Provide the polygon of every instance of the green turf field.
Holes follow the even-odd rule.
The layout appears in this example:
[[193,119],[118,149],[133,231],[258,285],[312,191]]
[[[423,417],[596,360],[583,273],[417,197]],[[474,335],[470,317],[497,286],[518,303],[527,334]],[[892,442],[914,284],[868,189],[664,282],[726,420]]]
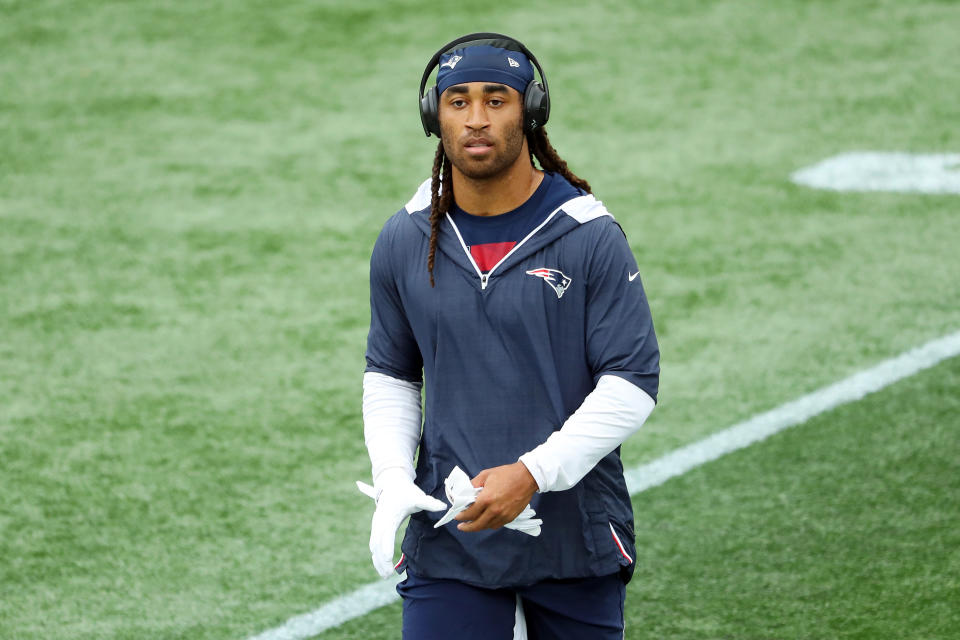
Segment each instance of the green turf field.
[[[483,7],[421,2],[70,2],[0,0],[0,639],[244,639],[375,579],[366,548],[371,508],[352,483],[369,477],[358,410],[367,316],[367,258],[379,228],[428,175],[435,141],[423,138],[414,97],[424,64],[437,46],[467,31],[500,30],[524,40],[545,66],[554,100],[549,132],[556,147],[621,222],[639,259],[664,358],[660,402],[647,427],[623,448],[626,465],[633,466],[960,327],[960,196],[819,192],[789,183],[790,172],[849,149],[959,153],[960,4],[887,0],[584,3],[539,1]],[[637,497],[640,552],[628,599],[628,638],[945,638],[957,633],[960,424],[960,369],[955,361]],[[398,638],[396,606],[328,631],[323,637]]]

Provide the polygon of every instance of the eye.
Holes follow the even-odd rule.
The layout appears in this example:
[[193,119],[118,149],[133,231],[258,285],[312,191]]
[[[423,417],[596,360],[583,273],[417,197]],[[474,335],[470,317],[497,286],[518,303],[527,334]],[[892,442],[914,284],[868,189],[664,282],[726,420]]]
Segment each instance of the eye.
[[504,102],[502,99],[498,98],[492,98],[489,102],[490,106],[497,107],[501,106]]
[[466,105],[466,101],[460,98],[456,98],[458,99],[455,99],[450,102],[451,106],[452,106],[456,108],[460,108]]

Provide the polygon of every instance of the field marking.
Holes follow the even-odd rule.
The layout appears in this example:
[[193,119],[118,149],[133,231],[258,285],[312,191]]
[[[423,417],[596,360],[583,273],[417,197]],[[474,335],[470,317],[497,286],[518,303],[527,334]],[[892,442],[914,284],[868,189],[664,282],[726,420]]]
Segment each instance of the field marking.
[[851,376],[716,433],[704,439],[675,450],[651,462],[625,472],[628,489],[634,495],[727,454],[751,445],[789,427],[801,424],[821,413],[857,400],[952,357],[960,355],[960,332],[956,332],[910,350]]
[[[727,428],[704,439],[675,450],[651,462],[626,471],[625,475],[630,495],[635,495],[711,461],[760,441],[783,430],[803,423],[817,415],[857,400],[960,354],[960,330],[905,352],[842,380]],[[371,583],[336,598],[312,612],[294,617],[282,625],[253,637],[248,640],[305,640],[400,599],[394,587],[403,578],[396,576],[387,580]]]
[[960,154],[926,154],[869,151],[865,152],[849,152],[827,158],[816,164],[794,172],[790,177],[793,182],[810,187],[835,191],[920,193],[933,194],[960,194]]
[[399,600],[399,596],[395,590],[396,584],[402,580],[402,576],[397,575],[384,580],[371,583],[336,598],[310,613],[299,615],[290,619],[281,626],[262,633],[249,640],[302,640],[309,638]]

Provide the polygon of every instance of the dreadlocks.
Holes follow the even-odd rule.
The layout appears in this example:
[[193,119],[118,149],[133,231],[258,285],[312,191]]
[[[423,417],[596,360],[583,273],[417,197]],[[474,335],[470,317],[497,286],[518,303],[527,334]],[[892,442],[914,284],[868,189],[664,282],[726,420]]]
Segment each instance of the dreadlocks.
[[587,181],[577,176],[569,169],[567,163],[559,155],[551,144],[544,128],[540,127],[527,134],[528,144],[531,156],[531,163],[536,158],[542,170],[558,173],[574,186],[579,188],[588,193],[592,193],[591,187]]
[[[429,242],[428,268],[431,287],[435,285],[433,273],[438,234],[441,221],[448,211],[453,200],[452,177],[452,166],[444,151],[442,139],[436,151],[432,172],[431,195],[431,212],[430,216],[431,234]],[[441,183],[444,187],[441,195],[440,191]]]
[[[448,212],[453,201],[452,184],[452,166],[444,151],[442,139],[436,152],[433,166],[431,188],[431,210],[430,217],[431,233],[429,241],[428,268],[431,287],[435,285],[433,273],[439,228],[441,220]],[[526,134],[532,165],[535,158],[542,170],[558,173],[574,186],[588,193],[592,193],[589,183],[573,173],[551,144],[544,128],[540,127]],[[442,193],[439,191],[443,184]]]

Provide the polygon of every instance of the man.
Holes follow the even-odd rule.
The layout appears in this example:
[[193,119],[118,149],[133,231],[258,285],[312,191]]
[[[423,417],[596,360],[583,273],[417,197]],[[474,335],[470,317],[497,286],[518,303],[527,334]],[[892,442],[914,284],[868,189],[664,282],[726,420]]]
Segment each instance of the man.
[[[549,94],[541,66],[521,43],[500,34],[472,34],[449,43],[428,63],[421,86],[421,114],[426,132],[440,136],[432,177],[382,229],[371,258],[371,320],[364,378],[365,439],[372,464],[377,503],[369,542],[375,566],[385,578],[393,570],[408,572],[398,589],[403,599],[403,638],[512,638],[515,607],[521,604],[530,638],[622,638],[625,585],[633,573],[633,514],[619,456],[619,445],[644,422],[654,406],[659,378],[659,352],[638,269],[620,226],[552,148],[542,126],[549,116]],[[445,509],[444,481],[457,466],[481,489],[474,503],[449,524],[434,528]],[[506,528],[529,504],[543,523],[539,537]],[[398,563],[393,565],[394,537],[404,517],[412,514]],[[424,95],[425,82],[436,65],[438,83]],[[425,383],[425,411],[421,430],[421,390]]]

